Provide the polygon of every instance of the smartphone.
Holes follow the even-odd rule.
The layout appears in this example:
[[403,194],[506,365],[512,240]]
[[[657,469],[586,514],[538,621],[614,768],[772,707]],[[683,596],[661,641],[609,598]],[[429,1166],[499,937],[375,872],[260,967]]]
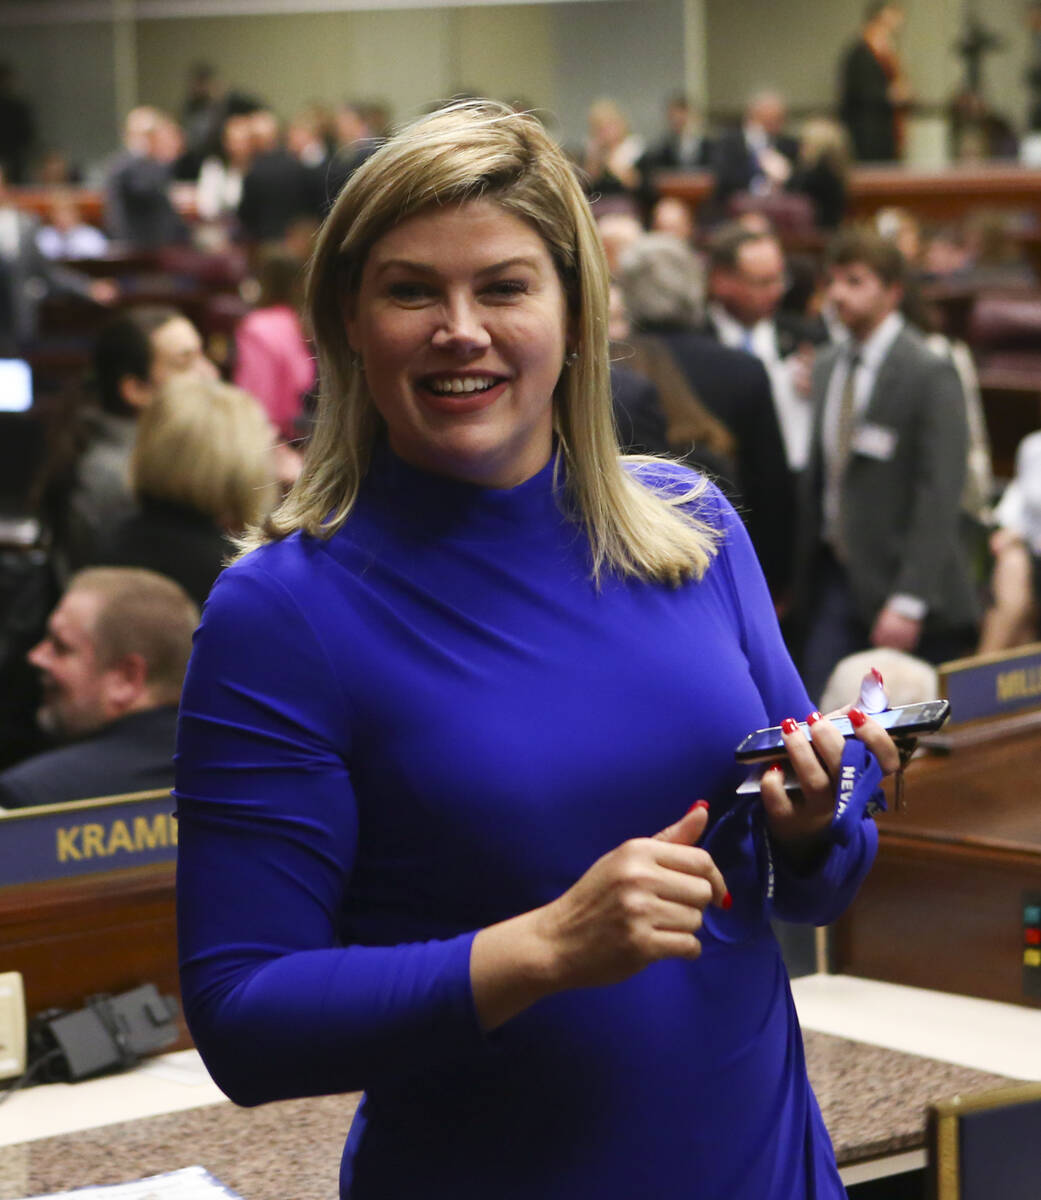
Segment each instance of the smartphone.
[[[948,718],[951,704],[945,698],[889,709],[871,716],[887,729],[895,741],[938,730]],[[746,736],[735,750],[736,760],[744,762],[753,762],[786,757],[786,752],[780,726],[755,731]],[[847,716],[831,718],[832,725],[845,737],[853,736],[853,728]],[[800,727],[807,736],[812,736],[806,723],[800,723]]]

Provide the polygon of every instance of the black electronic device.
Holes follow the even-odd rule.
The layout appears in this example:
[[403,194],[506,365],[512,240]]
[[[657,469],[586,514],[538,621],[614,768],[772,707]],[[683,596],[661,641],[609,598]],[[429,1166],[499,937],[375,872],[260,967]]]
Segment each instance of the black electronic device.
[[[897,742],[939,729],[949,717],[950,705],[945,698],[890,709],[869,715],[884,727]],[[787,757],[781,726],[753,731],[735,749],[735,759],[744,762],[755,762]],[[830,718],[832,725],[845,737],[853,736],[853,728],[848,716]],[[804,721],[799,727],[812,740],[811,728]]]
[[50,1010],[38,1015],[30,1024],[28,1033],[30,1072],[39,1082],[72,1081],[131,1066],[142,1056],[155,1053],[174,1042],[178,1038],[177,1005],[172,997],[161,995],[153,984],[147,984],[117,996],[101,995],[88,998],[84,1008],[73,1012]]

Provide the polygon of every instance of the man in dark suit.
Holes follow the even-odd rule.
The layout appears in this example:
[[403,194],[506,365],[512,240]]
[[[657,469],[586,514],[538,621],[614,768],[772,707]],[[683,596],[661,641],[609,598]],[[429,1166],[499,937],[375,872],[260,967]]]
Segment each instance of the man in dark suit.
[[747,105],[742,125],[719,138],[712,156],[711,167],[716,181],[711,205],[717,218],[726,216],[728,200],[737,193],[750,192],[761,194],[783,190],[791,175],[798,152],[798,141],[783,132],[787,117],[786,104],[776,92],[762,92],[753,97]]
[[734,223],[721,229],[710,243],[707,316],[708,330],[725,345],[754,354],[762,362],[770,378],[773,398],[790,468],[796,472],[804,467],[808,450],[810,421],[809,373],[814,347],[827,341],[827,331],[820,319],[812,320],[779,308],[787,286],[786,262],[783,248],[776,235],[752,231]]
[[61,745],[21,762],[0,774],[0,808],[19,808],[172,786],[177,706],[199,611],[180,586],[155,572],[129,568],[95,568],[76,575],[49,620],[44,638],[27,656],[42,678],[43,702],[37,715],[41,727]]
[[784,609],[790,581],[794,539],[793,510],[794,493],[766,370],[754,356],[723,346],[705,333],[660,329],[649,329],[668,346],[699,399],[735,435],[738,480],[736,488],[727,489],[738,494],[737,507],[742,513],[775,602]]
[[299,217],[313,215],[313,185],[302,162],[283,145],[280,126],[275,114],[267,110],[261,110],[250,115],[255,154],[243,180],[242,192],[238,208],[238,217],[245,236],[255,242],[281,240],[292,222]]
[[109,166],[105,183],[105,224],[111,238],[127,246],[144,249],[151,249],[187,241],[187,226],[170,199],[174,165],[183,148],[183,136],[173,118],[150,106],[134,108],[127,116],[124,131],[125,150]]
[[669,97],[666,110],[666,131],[663,137],[645,151],[638,164],[640,170],[645,176],[650,172],[662,170],[699,170],[710,166],[712,143],[706,135],[701,115],[685,94],[680,93]]
[[848,341],[819,354],[812,379],[814,411],[809,462],[802,481],[796,598],[802,632],[802,672],[811,696],[818,697],[833,665],[846,654],[872,646],[891,647],[937,662],[973,651],[979,612],[978,600],[959,532],[968,436],[964,397],[956,370],[948,360],[935,355],[899,315],[904,264],[898,248],[873,233],[850,233],[839,236],[830,253],[829,299],[849,334]]

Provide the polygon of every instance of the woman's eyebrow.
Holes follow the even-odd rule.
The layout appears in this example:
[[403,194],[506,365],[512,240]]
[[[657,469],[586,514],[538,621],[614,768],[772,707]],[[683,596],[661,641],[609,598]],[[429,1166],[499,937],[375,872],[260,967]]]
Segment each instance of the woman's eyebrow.
[[[389,270],[398,269],[429,275],[440,275],[438,268],[428,263],[400,258],[392,258],[378,264],[375,271],[377,277]],[[537,260],[526,256],[515,256],[479,269],[475,274],[479,277],[493,274],[500,271],[520,266],[535,270],[539,267]]]

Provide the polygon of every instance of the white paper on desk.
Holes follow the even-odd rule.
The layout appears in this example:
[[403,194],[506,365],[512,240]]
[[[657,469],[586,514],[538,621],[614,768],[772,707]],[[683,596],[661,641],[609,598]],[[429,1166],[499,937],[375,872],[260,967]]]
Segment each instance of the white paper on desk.
[[203,1167],[197,1165],[123,1184],[88,1187],[24,1199],[29,1200],[214,1200],[219,1197],[243,1200],[240,1196],[222,1184]]

